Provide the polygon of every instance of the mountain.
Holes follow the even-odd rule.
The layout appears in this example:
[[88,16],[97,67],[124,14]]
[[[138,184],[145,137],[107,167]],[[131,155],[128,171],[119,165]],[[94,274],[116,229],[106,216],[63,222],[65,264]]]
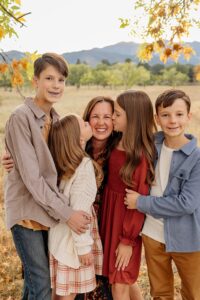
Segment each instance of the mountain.
[[[132,60],[133,62],[138,63],[139,61],[137,57],[137,51],[139,44],[132,42],[121,42],[116,44],[108,46],[101,48],[94,48],[89,50],[85,50],[73,52],[63,53],[63,56],[69,63],[74,64],[79,60],[88,64],[92,66],[95,66],[103,60],[107,60],[111,63],[120,62],[124,62],[128,58]],[[193,55],[189,61],[186,61],[182,55],[179,59],[179,63],[184,64],[189,63],[195,65],[200,63],[200,42],[192,42],[188,43],[195,51],[197,55]],[[13,51],[6,52],[7,56],[13,59],[19,59],[23,57],[24,53],[17,51]],[[149,63],[151,65],[158,64],[156,63],[161,63],[157,54],[152,59]],[[175,62],[169,60],[168,65]]]

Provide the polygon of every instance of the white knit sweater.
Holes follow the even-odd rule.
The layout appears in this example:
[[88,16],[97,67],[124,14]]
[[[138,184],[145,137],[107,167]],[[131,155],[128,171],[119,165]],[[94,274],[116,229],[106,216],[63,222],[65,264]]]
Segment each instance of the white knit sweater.
[[[74,232],[69,228],[67,224],[58,223],[55,227],[51,228],[49,232],[49,240],[48,245],[50,253],[60,262],[67,266],[74,268],[79,268],[80,266],[78,255],[83,255],[89,253],[91,250],[91,245],[93,244],[93,240],[90,233],[90,229],[83,234],[79,235]],[[60,184],[60,191],[64,193],[69,199],[70,206],[75,210],[82,210],[90,214],[91,214],[92,205],[95,200],[97,189],[95,176],[94,169],[91,159],[86,156],[76,170],[74,175],[70,179],[66,181],[62,180]]]

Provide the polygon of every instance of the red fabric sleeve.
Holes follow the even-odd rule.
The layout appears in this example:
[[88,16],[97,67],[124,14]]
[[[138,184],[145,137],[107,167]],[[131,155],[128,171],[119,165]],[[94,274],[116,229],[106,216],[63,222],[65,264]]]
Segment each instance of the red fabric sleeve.
[[[144,221],[145,215],[137,210],[138,209],[126,209],[126,212],[123,223],[123,234],[120,238],[121,242],[126,245],[130,245],[134,246],[135,244],[135,240],[138,236],[141,231]],[[143,156],[140,164],[136,169],[133,175],[133,179],[135,184],[135,186],[134,190],[142,195],[147,195],[149,192],[149,186],[146,182],[147,170],[148,166],[145,157],[144,158]]]

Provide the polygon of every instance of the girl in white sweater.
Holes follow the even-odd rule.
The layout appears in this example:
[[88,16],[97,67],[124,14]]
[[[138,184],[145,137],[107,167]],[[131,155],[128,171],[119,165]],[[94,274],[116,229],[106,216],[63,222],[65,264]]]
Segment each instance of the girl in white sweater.
[[95,278],[95,274],[101,275],[102,265],[102,247],[98,231],[97,219],[92,205],[95,199],[98,183],[100,183],[102,175],[100,170],[88,156],[84,150],[86,142],[92,137],[92,131],[88,122],[84,122],[83,119],[75,115],[69,115],[54,123],[49,138],[49,145],[58,173],[58,181],[60,189],[69,199],[70,206],[75,210],[83,210],[87,212],[91,215],[91,223],[88,230],[83,234],[79,235],[72,231],[66,223],[59,223],[49,231],[50,272],[51,276],[51,286],[53,290],[54,300],[69,300],[74,299],[77,293],[86,293],[93,290],[96,285]]

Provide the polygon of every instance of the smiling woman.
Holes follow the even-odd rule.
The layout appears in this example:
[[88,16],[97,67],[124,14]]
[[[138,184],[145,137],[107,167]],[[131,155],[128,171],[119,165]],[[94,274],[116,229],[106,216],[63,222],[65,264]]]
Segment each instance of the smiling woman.
[[[94,205],[94,208],[98,218],[99,224],[101,223],[100,217],[101,213],[102,196],[103,190],[107,177],[107,170],[108,160],[111,152],[117,143],[121,135],[119,133],[113,132],[113,128],[112,117],[114,110],[114,101],[109,97],[99,96],[92,99],[88,104],[84,112],[83,119],[89,122],[92,129],[93,135],[86,145],[86,150],[89,155],[102,167],[104,175],[104,179],[101,185],[98,190]],[[112,297],[107,278],[103,276],[97,276],[97,288],[86,296],[80,295],[76,296],[76,300],[90,299],[95,300],[101,299],[110,300],[112,299]]]

